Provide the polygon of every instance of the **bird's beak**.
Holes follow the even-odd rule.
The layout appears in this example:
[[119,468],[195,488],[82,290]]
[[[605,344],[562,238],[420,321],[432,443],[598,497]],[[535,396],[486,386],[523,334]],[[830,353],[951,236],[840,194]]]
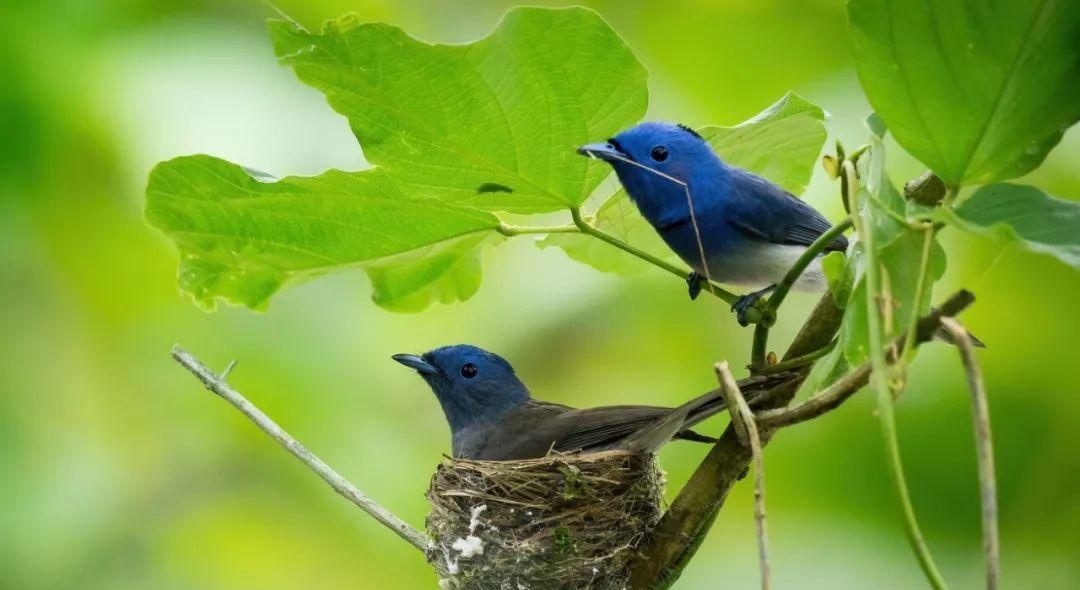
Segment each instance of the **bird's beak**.
[[419,355],[411,354],[396,354],[391,357],[399,363],[415,370],[422,375],[435,375],[439,373],[438,368],[428,362]]
[[576,149],[578,154],[596,158],[607,161],[611,161],[628,158],[629,157],[610,142],[598,142],[581,146]]

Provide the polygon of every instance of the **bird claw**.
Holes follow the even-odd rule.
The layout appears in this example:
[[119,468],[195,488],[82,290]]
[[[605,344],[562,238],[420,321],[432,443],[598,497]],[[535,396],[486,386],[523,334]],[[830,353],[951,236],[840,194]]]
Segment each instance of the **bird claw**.
[[742,296],[732,305],[731,310],[736,313],[737,320],[740,326],[746,327],[749,323],[746,317],[747,312],[756,305],[761,298],[774,290],[777,285],[772,285],[765,288]]
[[703,277],[698,272],[692,272],[687,276],[686,280],[688,287],[689,296],[691,300],[695,300],[702,290]]

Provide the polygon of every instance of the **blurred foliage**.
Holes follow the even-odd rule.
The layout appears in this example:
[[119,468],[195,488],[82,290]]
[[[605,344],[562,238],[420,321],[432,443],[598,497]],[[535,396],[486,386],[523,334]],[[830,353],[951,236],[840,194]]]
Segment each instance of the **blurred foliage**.
[[[715,301],[686,301],[684,284],[655,272],[628,282],[569,262],[561,252],[511,241],[484,257],[490,275],[473,300],[412,315],[386,314],[369,301],[362,272],[327,277],[282,294],[266,315],[231,308],[205,315],[175,290],[176,252],[142,220],[141,194],[153,162],[200,150],[277,173],[363,167],[346,122],[275,63],[262,22],[272,11],[260,2],[71,1],[0,6],[0,132],[0,320],[3,324],[0,381],[0,565],[4,587],[27,589],[431,588],[433,577],[411,549],[343,501],[229,408],[209,396],[167,358],[174,340],[219,366],[238,357],[233,383],[360,487],[417,525],[426,511],[422,491],[449,438],[439,410],[421,383],[387,356],[465,340],[504,353],[539,395],[569,404],[675,403],[714,385],[710,364],[720,357],[744,364],[750,338]],[[964,320],[990,346],[982,354],[991,397],[1001,496],[1005,588],[1069,588],[1080,586],[1080,505],[1074,499],[1080,476],[1075,332],[1079,275],[1057,260],[948,230],[941,236],[951,258],[938,293],[963,284],[980,296]],[[651,116],[693,124],[741,122],[790,88],[830,111],[829,131],[852,146],[864,140],[865,104],[854,75],[842,3],[831,1],[724,2],[590,2],[630,44],[650,72]],[[869,396],[861,395],[829,418],[784,432],[767,452],[774,580],[779,588],[913,588],[921,583],[901,533]],[[921,355],[897,412],[909,481],[930,544],[956,587],[974,586],[979,576],[978,506],[967,394],[952,349],[931,345]],[[278,4],[309,27],[353,9],[364,19],[390,22],[433,42],[465,42],[487,33],[510,3],[292,1]],[[679,587],[748,586],[756,579],[749,487],[740,486]],[[1025,182],[1067,200],[1080,198],[1080,136],[1074,128]],[[662,453],[672,490],[682,483],[705,449],[680,442]],[[827,212],[841,211],[834,185],[817,172],[806,198]],[[897,158],[889,174],[899,183],[924,171],[915,161]],[[802,312],[793,308],[774,331],[778,343],[790,337]],[[814,300],[793,294],[792,303],[806,311]]]

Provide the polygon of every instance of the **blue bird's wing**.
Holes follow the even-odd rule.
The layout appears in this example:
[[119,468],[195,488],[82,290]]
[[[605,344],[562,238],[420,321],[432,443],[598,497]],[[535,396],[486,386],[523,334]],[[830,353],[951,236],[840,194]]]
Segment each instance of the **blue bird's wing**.
[[[725,204],[726,219],[748,237],[782,245],[808,246],[832,227],[831,223],[813,208],[783,189],[763,178],[739,169],[733,168],[729,196]],[[840,236],[826,247],[826,251],[845,251],[848,245],[847,238]]]

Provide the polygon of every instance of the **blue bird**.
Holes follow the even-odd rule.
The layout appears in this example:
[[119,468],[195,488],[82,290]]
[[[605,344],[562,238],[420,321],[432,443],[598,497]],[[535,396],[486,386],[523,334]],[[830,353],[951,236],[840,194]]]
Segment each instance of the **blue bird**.
[[[622,132],[604,142],[580,146],[577,152],[609,162],[632,201],[669,247],[694,270],[688,280],[692,300],[700,292],[702,275],[722,283],[755,289],[732,306],[744,326],[744,313],[756,300],[771,291],[807,247],[832,226],[818,211],[773,183],[748,171],[724,163],[700,135],[686,126],[648,121]],[[807,269],[793,287],[803,290],[822,291],[827,287],[818,258]],[[826,251],[845,251],[849,243],[842,235],[827,246]]]
[[[398,354],[391,358],[417,372],[431,388],[440,404],[451,430],[453,457],[480,460],[513,460],[543,457],[551,452],[591,452],[615,449],[646,453],[654,452],[673,438],[705,442],[716,442],[689,429],[693,426],[726,408],[720,392],[707,393],[676,408],[634,405],[623,405],[578,409],[533,398],[510,364],[502,357],[471,345],[453,345],[435,349],[422,355]],[[763,393],[792,377],[791,372],[740,380],[740,388],[750,403],[760,399]]]

